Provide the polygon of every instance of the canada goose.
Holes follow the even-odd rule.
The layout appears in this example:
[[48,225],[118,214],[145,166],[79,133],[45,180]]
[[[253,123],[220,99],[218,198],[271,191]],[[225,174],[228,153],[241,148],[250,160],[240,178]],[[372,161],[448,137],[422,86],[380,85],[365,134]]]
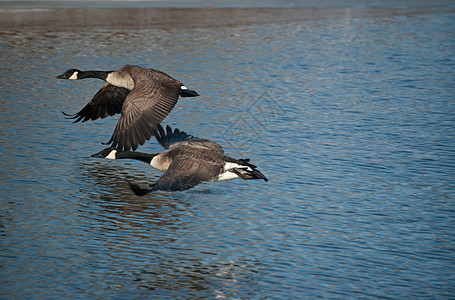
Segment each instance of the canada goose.
[[157,140],[167,151],[156,154],[150,154],[133,151],[124,151],[111,147],[107,148],[96,154],[91,156],[110,159],[136,159],[147,163],[158,170],[165,171],[155,184],[144,187],[134,184],[129,184],[137,195],[144,195],[149,192],[158,190],[175,191],[190,189],[203,181],[218,181],[232,179],[239,177],[246,180],[251,179],[262,179],[267,182],[269,180],[259,171],[255,165],[249,163],[249,159],[237,159],[224,155],[224,151],[219,144],[195,137],[177,129],[173,131],[168,125],[165,133],[162,125],[158,125],[158,133],[155,135]]
[[200,96],[197,92],[190,90],[179,81],[161,71],[133,65],[126,65],[115,71],[82,71],[75,69],[70,69],[56,78],[63,79],[76,80],[88,78],[96,78],[104,80],[108,83],[96,93],[90,102],[77,113],[73,115],[64,114],[76,120],[73,122],[93,120],[121,113],[121,116],[108,143],[122,150],[136,149],[155,134],[159,123],[168,115],[175,105],[179,96],[186,97],[193,97]]

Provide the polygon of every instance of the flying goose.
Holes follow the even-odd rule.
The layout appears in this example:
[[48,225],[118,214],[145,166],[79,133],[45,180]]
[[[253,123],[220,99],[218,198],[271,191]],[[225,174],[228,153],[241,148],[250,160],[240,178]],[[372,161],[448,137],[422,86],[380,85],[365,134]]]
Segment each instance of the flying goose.
[[161,71],[134,65],[126,65],[115,71],[82,71],[75,69],[70,69],[56,78],[63,79],[76,80],[88,78],[97,78],[108,82],[94,96],[90,102],[77,113],[73,115],[64,114],[76,120],[73,122],[93,120],[121,113],[121,116],[108,143],[122,150],[135,150],[147,140],[156,133],[158,124],[168,115],[175,105],[179,96],[186,97],[193,97],[200,96],[197,92],[190,90],[179,81]]
[[165,132],[162,126],[158,124],[158,130],[155,136],[157,140],[167,151],[156,154],[149,154],[136,151],[123,151],[113,147],[109,147],[96,154],[91,157],[96,157],[110,159],[134,159],[148,163],[153,167],[164,172],[155,184],[146,186],[145,188],[135,184],[129,184],[137,195],[144,195],[150,192],[159,190],[172,191],[177,191],[189,189],[204,181],[208,181],[212,182],[237,178],[247,179],[262,179],[267,182],[269,180],[259,171],[255,165],[249,163],[249,159],[237,159],[224,155],[224,151],[219,144],[195,137],[177,129],[173,131],[168,125]]

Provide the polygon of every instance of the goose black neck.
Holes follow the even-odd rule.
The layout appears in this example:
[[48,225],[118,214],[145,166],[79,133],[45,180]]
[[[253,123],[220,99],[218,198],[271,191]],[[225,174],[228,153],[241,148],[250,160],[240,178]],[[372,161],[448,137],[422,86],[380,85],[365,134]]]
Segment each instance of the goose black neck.
[[104,80],[106,80],[107,77],[110,72],[111,74],[111,71],[95,71],[91,70],[93,71],[82,71],[78,72],[78,79],[91,78],[96,78]]
[[120,151],[116,153],[116,159],[133,159],[137,160],[150,164],[153,157],[157,155],[158,154],[151,154],[134,151]]

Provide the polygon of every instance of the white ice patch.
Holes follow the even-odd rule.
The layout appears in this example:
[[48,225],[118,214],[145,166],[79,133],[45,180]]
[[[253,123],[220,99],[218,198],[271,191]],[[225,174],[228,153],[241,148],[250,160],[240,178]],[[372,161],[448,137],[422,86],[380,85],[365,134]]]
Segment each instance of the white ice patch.
[[77,80],[78,78],[78,71],[76,71],[67,79],[72,80]]
[[117,150],[113,150],[104,158],[109,159],[116,159],[116,156]]

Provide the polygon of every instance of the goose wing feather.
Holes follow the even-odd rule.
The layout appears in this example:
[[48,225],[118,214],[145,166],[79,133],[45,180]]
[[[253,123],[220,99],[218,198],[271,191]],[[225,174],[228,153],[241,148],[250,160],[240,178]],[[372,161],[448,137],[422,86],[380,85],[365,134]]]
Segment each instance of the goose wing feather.
[[152,135],[156,134],[158,126],[170,112],[174,107],[178,100],[181,84],[179,81],[169,81],[165,82],[154,80],[144,80],[136,82],[134,87],[126,98],[122,108],[121,115],[111,138],[108,144],[112,142],[112,146],[125,150],[133,149],[134,151],[140,145],[144,144],[146,140],[150,139]]
[[90,120],[95,120],[99,118],[104,118],[108,116],[112,116],[116,114],[121,112],[124,102],[128,95],[130,91],[127,89],[122,87],[118,87],[110,84],[106,84],[96,93],[89,103],[82,108],[78,113],[71,115],[64,112],[62,113],[72,119],[75,119],[74,123],[81,121],[84,122]]
[[216,175],[220,173],[222,165],[214,162],[203,160],[195,159],[183,156],[177,156],[166,171],[152,187],[151,191],[159,190],[174,191],[179,191],[189,189],[204,181],[208,181]]
[[[182,145],[189,145],[195,143],[202,144],[204,143],[213,144],[206,139],[202,139],[189,134],[176,128],[172,132],[171,126],[167,125],[165,130],[159,123],[158,125],[158,129],[155,135],[156,139],[162,147],[166,149],[170,149],[178,147]],[[192,142],[190,143],[183,143],[185,142]]]

